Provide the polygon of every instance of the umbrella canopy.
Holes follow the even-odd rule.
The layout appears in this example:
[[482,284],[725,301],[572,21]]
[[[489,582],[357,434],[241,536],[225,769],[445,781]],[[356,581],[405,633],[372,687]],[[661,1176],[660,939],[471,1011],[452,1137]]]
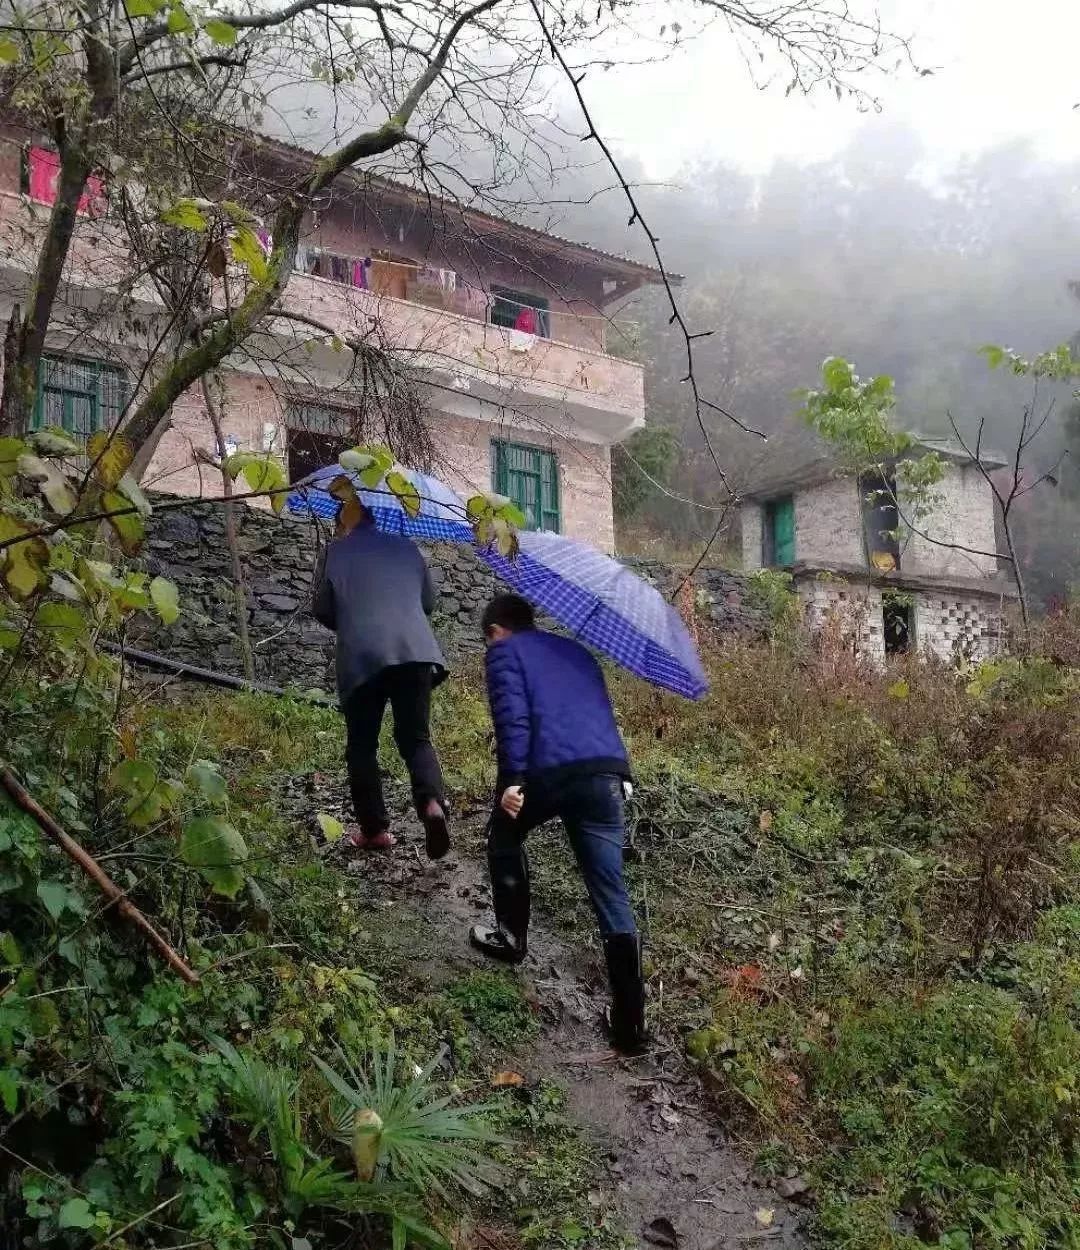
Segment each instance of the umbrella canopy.
[[656,589],[621,564],[589,546],[556,534],[527,532],[519,534],[520,551],[512,560],[489,548],[481,548],[479,555],[512,589],[585,642],[644,680],[690,699],[700,699],[707,690],[707,680],[697,651],[679,614]]
[[397,470],[415,486],[420,498],[420,510],[417,516],[410,516],[394,493],[389,490],[384,479],[375,487],[370,489],[362,485],[359,475],[333,463],[317,470],[302,481],[288,494],[287,505],[292,514],[335,519],[342,503],[330,493],[328,488],[338,476],[350,477],[361,502],[372,514],[376,526],[380,531],[421,539],[471,543],[474,539],[474,530],[467,520],[465,505],[453,490],[434,477],[409,469]]

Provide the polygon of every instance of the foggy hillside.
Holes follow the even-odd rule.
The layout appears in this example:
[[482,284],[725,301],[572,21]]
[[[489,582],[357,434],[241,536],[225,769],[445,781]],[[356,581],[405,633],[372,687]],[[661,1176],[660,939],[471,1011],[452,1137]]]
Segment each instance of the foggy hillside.
[[[778,163],[760,179],[719,163],[688,168],[671,186],[642,186],[640,195],[669,267],[686,276],[679,297],[693,329],[715,331],[695,347],[702,392],[771,436],[766,446],[712,414],[706,419],[738,486],[813,455],[811,438],[797,421],[794,389],[815,384],[822,359],[833,353],[852,359],[863,376],[886,372],[895,378],[904,426],[928,433],[947,433],[949,411],[969,433],[986,417],[986,445],[1010,453],[1029,387],[987,367],[977,348],[995,342],[1030,354],[1072,339],[1080,327],[1080,305],[1068,286],[1079,271],[1080,223],[1075,207],[1080,164],[1042,161],[1021,143],[1000,147],[943,172],[931,172],[916,137],[877,118],[835,159],[815,164]],[[640,352],[647,369],[649,420],[675,428],[686,451],[674,482],[701,500],[714,499],[720,486],[702,445],[684,376],[685,345],[668,326],[664,300],[653,293],[637,297],[625,314],[642,321]],[[1023,521],[1023,549],[1043,594],[1062,592],[1080,575],[1080,475],[1074,462],[1065,462],[1057,491],[1049,485],[1030,497]],[[562,203],[552,223],[560,232],[647,259],[640,232],[626,230],[626,202],[617,188],[582,204]],[[1030,463],[1043,468],[1080,434],[1077,410],[1064,389]],[[710,530],[709,515],[661,500],[650,507],[650,518],[681,537]],[[573,202],[611,179],[596,167],[560,178],[554,199]]]

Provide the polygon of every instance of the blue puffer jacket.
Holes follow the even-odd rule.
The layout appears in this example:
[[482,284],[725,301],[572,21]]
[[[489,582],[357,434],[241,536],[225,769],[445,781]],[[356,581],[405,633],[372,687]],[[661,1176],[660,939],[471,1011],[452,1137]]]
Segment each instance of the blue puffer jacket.
[[497,745],[500,788],[528,783],[549,786],[571,775],[610,773],[629,778],[629,764],[600,667],[587,649],[573,640],[539,630],[527,630],[489,646],[486,655],[486,680]]

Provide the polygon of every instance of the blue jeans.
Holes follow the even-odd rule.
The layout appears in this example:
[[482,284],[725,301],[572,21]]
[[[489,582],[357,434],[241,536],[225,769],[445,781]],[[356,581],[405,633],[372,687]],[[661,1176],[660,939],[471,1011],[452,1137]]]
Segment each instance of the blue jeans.
[[562,819],[595,913],[602,936],[637,932],[623,874],[623,854],[625,821],[622,779],[609,773],[572,777],[547,788],[525,786],[525,806],[515,820],[496,807],[488,834],[488,853],[497,918],[503,911],[502,902],[514,888],[527,892],[529,875],[525,839],[530,830],[553,819]]

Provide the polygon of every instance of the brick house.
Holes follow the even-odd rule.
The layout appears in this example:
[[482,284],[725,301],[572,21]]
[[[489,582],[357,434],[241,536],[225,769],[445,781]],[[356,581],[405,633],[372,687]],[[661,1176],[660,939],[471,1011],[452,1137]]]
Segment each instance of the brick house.
[[[643,368],[630,355],[628,336],[612,313],[630,293],[660,280],[656,270],[568,240],[428,196],[396,183],[358,174],[337,183],[325,206],[308,215],[284,306],[354,338],[377,322],[380,341],[409,361],[436,450],[431,469],[464,495],[492,487],[515,498],[533,526],[560,530],[611,550],[614,544],[609,450],[644,422]],[[112,215],[106,187],[95,180],[87,189],[58,312],[41,373],[35,423],[62,425],[82,436],[116,421],[138,381],[159,307],[146,280],[129,290],[122,323],[97,314],[131,277],[125,235]],[[351,355],[326,341],[299,343],[295,324],[275,320],[258,333],[258,351],[234,353],[222,370],[224,434],[229,448],[270,450],[281,456],[294,480],[364,437],[358,386],[350,374]],[[25,290],[36,259],[34,238],[48,210],[56,159],[34,136],[10,124],[0,129],[0,314],[6,320]],[[195,449],[213,447],[201,389],[195,385],[174,405],[171,422],[142,480],[164,492],[207,496],[221,493],[220,475],[199,464]],[[313,154],[260,139],[251,158],[268,174],[301,170]]]
[[[832,620],[855,652],[877,661],[912,647],[944,659],[984,660],[999,650],[1004,605],[1015,594],[999,572],[994,504],[990,486],[962,452],[946,444],[922,439],[909,454],[935,450],[945,463],[944,478],[934,491],[936,504],[931,515],[916,526],[917,532],[907,529],[897,513],[895,475],[887,468],[885,480],[843,474],[830,459],[819,458],[782,477],[762,481],[744,493],[740,509],[743,564],[747,570],[774,568],[790,572],[809,628],[816,633]],[[1005,462],[984,456],[987,467],[1001,467]]]

